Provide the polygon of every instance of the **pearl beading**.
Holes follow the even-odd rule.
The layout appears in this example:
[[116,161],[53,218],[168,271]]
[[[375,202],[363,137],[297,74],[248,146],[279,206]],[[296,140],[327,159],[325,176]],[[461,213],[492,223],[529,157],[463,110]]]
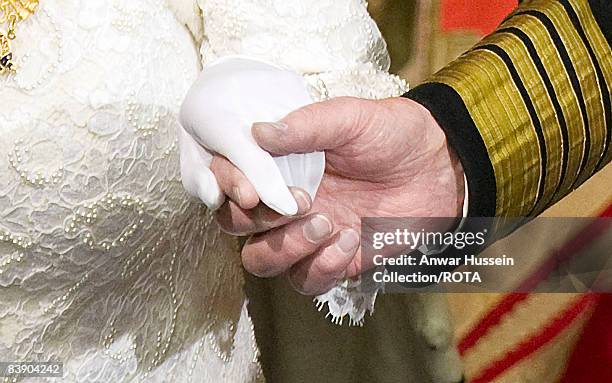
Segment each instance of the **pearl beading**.
[[60,297],[53,299],[49,305],[43,309],[43,314],[45,315],[50,313],[58,309],[61,304],[65,304],[69,298],[75,295],[78,290],[89,278],[89,273],[86,273],[72,286],[62,295]]
[[29,171],[25,166],[31,155],[30,148],[26,147],[23,139],[15,140],[15,145],[13,151],[9,154],[8,158],[10,166],[16,171],[23,182],[37,188],[56,185],[63,180],[64,168],[61,167],[47,174],[43,174],[41,171],[33,172]]
[[112,22],[113,27],[120,31],[124,33],[131,33],[135,30],[142,27],[145,23],[143,21],[146,16],[145,10],[136,8],[129,9],[127,6],[123,6],[119,1],[115,0],[113,2],[113,6],[116,11],[118,15]]
[[2,230],[0,230],[0,243],[8,244],[16,248],[17,251],[1,259],[0,260],[0,275],[4,273],[5,269],[12,264],[19,263],[23,261],[24,256],[24,252],[33,246],[33,242],[29,239],[25,237],[12,234],[12,233]]
[[[14,81],[16,86],[27,92],[31,92],[42,86],[49,81],[51,77],[57,70],[63,61],[63,43],[61,30],[55,19],[46,8],[46,2],[42,2],[34,16],[28,19],[26,23],[31,24],[43,24],[43,18],[45,18],[51,27],[50,35],[53,37],[53,42],[56,48],[56,55],[55,59],[51,58],[51,60],[45,59],[49,66],[41,70],[41,75],[37,78],[26,82],[26,78],[22,71],[11,77]],[[25,68],[32,56],[31,52],[26,51],[25,53],[20,55],[21,58],[17,67]],[[24,35],[28,36],[28,29],[24,28]]]
[[[4,272],[4,277],[29,277],[38,296],[17,282],[9,286],[11,292],[33,297],[40,306],[30,301],[19,302],[25,310],[9,312],[19,317],[22,340],[1,348],[11,354],[27,349],[69,355],[69,351],[86,347],[106,377],[131,367],[124,363],[138,363],[138,371],[128,373],[127,380],[167,381],[169,371],[183,371],[185,377],[210,372],[209,364],[219,365],[222,377],[245,376],[244,370],[257,370],[257,355],[251,322],[233,309],[243,298],[241,273],[236,242],[224,237],[212,221],[212,214],[187,200],[181,189],[174,133],[179,102],[199,70],[187,32],[163,9],[161,0],[66,1],[48,0],[44,9],[56,22],[54,27],[42,12],[29,27],[36,36],[46,36],[47,46],[36,45],[26,64],[32,66],[39,58],[37,49],[46,49],[49,66],[58,59],[56,68],[44,66],[19,79],[18,86],[0,88],[1,93],[24,98],[17,113],[2,119],[26,126],[36,120],[48,122],[27,137],[28,132],[8,133],[9,141],[23,136],[31,155],[37,154],[32,142],[61,134],[76,140],[65,142],[64,155],[53,159],[35,182],[51,182],[35,189],[25,180],[11,174],[8,199],[0,200],[0,206],[14,206],[22,210],[14,217],[36,243],[26,251],[19,266]],[[260,42],[259,30],[247,21],[254,16],[268,27],[270,39],[260,46],[260,57],[272,61],[283,59],[285,52],[314,39],[322,42],[319,50],[332,52],[334,69],[326,68],[311,74],[322,99],[339,95],[387,97],[398,92],[395,81],[385,73],[386,57],[375,27],[363,28],[369,21],[362,2],[339,0],[323,0],[311,3],[324,16],[306,24],[300,17],[276,33],[281,8],[293,15],[293,9],[303,8],[303,0],[226,0],[214,2],[202,1],[208,7],[218,7],[209,13],[208,32],[213,39],[213,53],[242,53],[243,41],[218,39],[220,35]],[[109,193],[139,198],[144,204],[141,216],[136,203],[130,207],[89,206]],[[98,12],[94,6],[85,17],[99,24],[83,28],[73,19],[94,2],[106,12]],[[6,152],[33,178],[36,174],[25,153]],[[73,358],[64,381],[77,381],[82,361]],[[92,129],[86,125],[100,116],[96,121],[117,121],[113,129]],[[366,82],[363,62],[373,62],[374,79]],[[56,158],[62,161],[62,179],[53,184]],[[304,62],[321,57],[314,53],[300,56]],[[86,320],[91,329],[70,324]],[[53,72],[46,80],[38,77],[47,71]],[[8,162],[4,168],[15,173],[16,169]],[[90,89],[101,90],[93,100]],[[341,298],[353,299],[348,290]],[[137,323],[141,327],[133,328],[126,323]],[[77,73],[82,81],[71,81]],[[159,288],[162,294],[150,294]]]
[[[124,244],[139,228],[144,221],[142,218],[145,208],[145,204],[140,198],[125,194],[109,193],[100,200],[86,205],[76,211],[73,217],[68,220],[64,231],[69,234],[79,234],[83,242],[88,245],[91,249],[98,248],[108,251],[119,246]],[[116,209],[120,209],[127,212],[132,211],[135,215],[135,222],[123,229],[117,238],[111,241],[97,241],[93,232],[88,226],[92,226],[99,218],[100,212],[111,212]]]

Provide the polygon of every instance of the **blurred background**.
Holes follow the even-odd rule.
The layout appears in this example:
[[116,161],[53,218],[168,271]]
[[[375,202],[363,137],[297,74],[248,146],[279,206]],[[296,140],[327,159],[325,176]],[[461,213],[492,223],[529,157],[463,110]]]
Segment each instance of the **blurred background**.
[[500,22],[515,8],[518,0],[370,0],[369,5],[371,13],[377,22],[387,42],[389,51],[392,57],[392,71],[407,79],[412,84],[417,84],[468,49],[483,36],[493,31]]
[[[612,382],[612,299],[610,295],[578,294],[456,294],[448,296],[455,323],[456,339],[466,367],[467,381],[476,383],[497,382],[519,383],[528,382],[546,383],[553,382]],[[496,27],[517,5],[517,0],[369,0],[369,7],[387,42],[392,59],[391,71],[403,77],[414,87],[469,48]],[[545,212],[544,216],[561,217],[579,217],[612,216],[612,163],[570,195]],[[557,250],[546,245],[555,242],[534,238],[544,255]],[[569,246],[581,238],[562,238]]]

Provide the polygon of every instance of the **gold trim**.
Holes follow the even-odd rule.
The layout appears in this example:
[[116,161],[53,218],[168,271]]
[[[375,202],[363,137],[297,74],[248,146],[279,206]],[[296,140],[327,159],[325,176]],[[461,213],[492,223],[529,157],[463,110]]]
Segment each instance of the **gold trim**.
[[[559,192],[553,198],[553,202],[565,194],[577,178],[582,156],[582,148],[569,145],[573,142],[579,142],[584,139],[584,125],[576,93],[574,91],[568,74],[560,56],[546,28],[534,17],[530,15],[518,15],[504,24],[504,27],[515,27],[520,29],[529,36],[538,54],[542,58],[541,62],[549,77],[564,116],[568,133],[568,161],[566,175],[559,188]],[[549,128],[547,124],[544,128],[548,130]],[[560,134],[560,125],[557,126]],[[555,113],[553,108],[550,113]]]
[[[527,92],[537,115],[545,142],[547,162],[546,179],[541,179],[543,175],[540,170],[542,158],[537,165],[538,173],[538,187],[540,182],[544,183],[543,195],[537,196],[538,204],[531,207],[533,211],[540,212],[550,200],[559,180],[561,172],[561,160],[562,154],[560,129],[552,128],[560,126],[551,100],[548,94],[543,81],[522,40],[513,35],[499,33],[490,42],[500,47],[513,59],[513,63]],[[539,139],[535,131],[535,126],[532,122],[531,127],[535,134],[531,137],[539,143]],[[525,59],[514,59],[518,57]]]
[[[599,158],[606,127],[603,118],[603,107],[595,67],[582,40],[562,6],[548,2],[527,1],[516,12],[530,9],[540,11],[550,19],[565,46],[580,81],[579,85],[585,100],[587,121],[583,121],[578,98],[572,87],[569,75],[558,53],[546,28],[535,18],[529,15],[513,15],[500,28],[514,26],[529,36],[540,57],[547,58],[541,62],[551,81],[555,94],[549,94],[522,40],[512,34],[498,32],[484,39],[477,47],[487,44],[494,45],[505,51],[510,58],[527,92],[528,99],[524,100],[504,61],[495,54],[485,49],[472,50],[435,75],[429,81],[445,83],[457,91],[465,103],[471,116],[487,147],[495,175],[497,190],[497,216],[522,216],[532,213],[538,192],[538,184],[540,180],[545,184],[543,194],[533,213],[540,213],[552,198],[556,199],[568,193],[571,185],[581,183],[592,173]],[[604,47],[603,52],[596,52],[596,59],[600,60],[608,47],[602,43],[602,33],[594,26],[592,17],[584,15],[586,1],[571,1],[579,16],[586,34],[596,50]],[[562,153],[561,128],[550,97],[556,97],[564,114],[568,132],[568,168],[557,195],[553,195],[561,176],[560,160]],[[527,102],[532,103],[542,127],[548,161],[546,172],[546,179],[542,179],[539,140],[526,107]],[[577,174],[585,154],[584,145],[587,122],[591,139],[591,147],[583,174]],[[610,76],[610,60],[600,63],[606,77]]]
[[[612,49],[602,32],[589,7],[587,1],[578,1],[570,0],[569,2],[577,16],[582,26],[588,41],[593,49],[595,57],[599,64],[602,70],[605,82],[610,93],[612,93],[612,60],[609,58],[612,57]],[[612,143],[608,148],[607,153],[603,153],[604,159],[603,164],[612,161]]]
[[[547,3],[546,7],[528,7],[524,9],[536,10],[541,12],[547,16],[555,26],[558,33],[567,51],[579,77],[579,85],[582,91],[586,108],[588,123],[588,130],[591,144],[589,153],[584,152],[584,144],[582,156],[588,155],[586,167],[576,183],[581,184],[592,175],[599,160],[601,152],[593,153],[594,148],[603,148],[603,142],[605,138],[605,126],[603,105],[594,64],[591,60],[585,45],[573,25],[563,6],[558,3]],[[598,97],[587,97],[593,89],[597,90]],[[582,127],[585,134],[587,125]]]
[[444,83],[454,88],[460,95],[468,107],[470,115],[481,134],[489,153],[494,170],[497,187],[497,216],[510,217],[517,217],[525,214],[526,206],[532,206],[535,200],[539,176],[539,172],[528,171],[526,167],[530,160],[536,159],[540,161],[539,150],[536,137],[529,120],[529,113],[519,93],[503,60],[493,53],[485,50],[477,50],[463,56],[450,67],[437,74],[432,80]]
[[0,24],[5,26],[6,30],[0,29],[0,75],[8,73],[13,73],[15,70],[13,62],[13,54],[10,41],[16,39],[16,33],[17,25],[26,19],[35,12],[39,4],[39,0],[0,0]]

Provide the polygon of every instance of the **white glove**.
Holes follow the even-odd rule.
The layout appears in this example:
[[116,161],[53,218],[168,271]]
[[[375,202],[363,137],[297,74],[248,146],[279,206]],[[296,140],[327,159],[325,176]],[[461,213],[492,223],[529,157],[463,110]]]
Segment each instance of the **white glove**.
[[187,95],[180,112],[180,119],[183,129],[179,129],[181,172],[184,187],[192,195],[199,198],[212,210],[220,207],[225,198],[210,168],[213,152],[225,157],[241,170],[255,188],[262,202],[282,215],[293,215],[297,213],[297,204],[287,186],[296,186],[308,191],[313,199],[324,172],[325,162],[323,153],[296,154],[274,158],[258,146],[251,134],[251,127],[254,122],[272,122],[277,121],[292,111],[313,102],[309,94],[303,77],[291,71],[282,69],[267,63],[236,56],[221,59],[205,68]]

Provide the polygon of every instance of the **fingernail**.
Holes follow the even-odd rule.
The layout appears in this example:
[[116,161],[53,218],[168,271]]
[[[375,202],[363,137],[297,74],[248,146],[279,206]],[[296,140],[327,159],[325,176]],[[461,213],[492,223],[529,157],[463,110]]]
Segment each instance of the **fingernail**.
[[239,205],[241,205],[241,200],[240,189],[238,186],[234,186],[232,189],[233,197],[235,198],[235,202]]
[[298,215],[304,214],[308,212],[311,208],[311,202],[310,198],[307,194],[307,192],[301,190],[297,191],[294,190],[293,193],[294,196],[298,205]]
[[324,216],[320,215],[316,215],[308,221],[305,225],[303,229],[305,239],[312,243],[318,243],[325,239],[330,235],[332,231],[332,227],[331,222]]
[[349,256],[353,256],[356,249],[359,245],[360,239],[358,234],[355,230],[351,229],[347,229],[340,232],[339,238],[337,242],[338,247],[345,255]]
[[253,128],[256,129],[261,129],[264,131],[269,131],[271,130],[275,132],[283,132],[287,130],[288,129],[288,125],[284,123],[278,122],[257,122],[253,124]]

